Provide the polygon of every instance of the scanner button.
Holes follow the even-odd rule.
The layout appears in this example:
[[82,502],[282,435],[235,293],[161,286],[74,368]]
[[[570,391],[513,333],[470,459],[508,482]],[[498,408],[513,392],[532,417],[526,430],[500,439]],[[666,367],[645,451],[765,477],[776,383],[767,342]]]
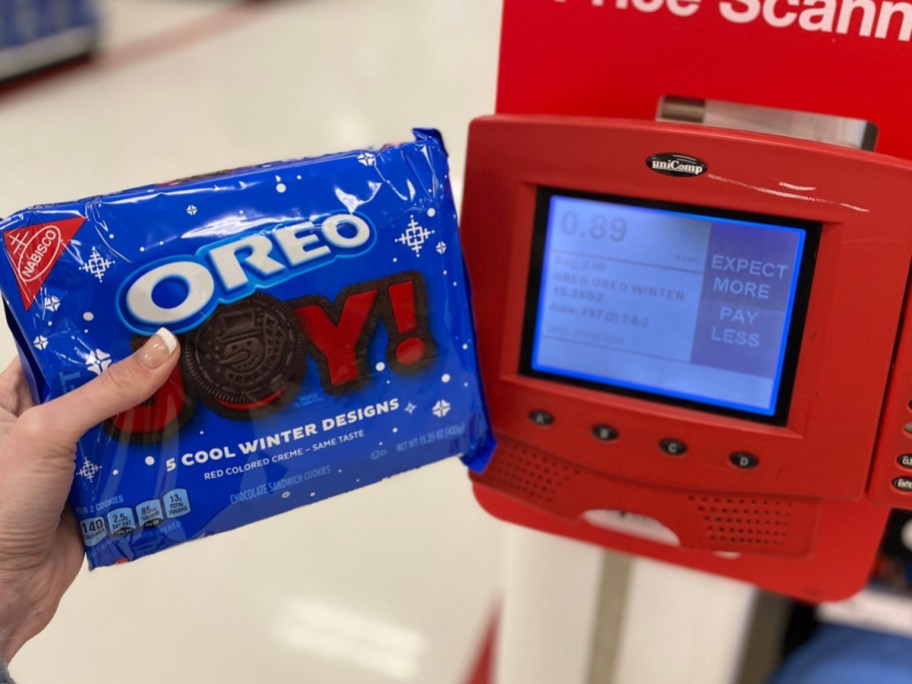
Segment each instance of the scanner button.
[[551,425],[554,421],[554,416],[549,412],[542,410],[534,410],[529,413],[530,420],[535,424],[541,426],[546,426]]
[[602,424],[593,426],[592,431],[596,438],[601,441],[613,441],[617,439],[619,435],[617,429],[611,426]]
[[900,477],[893,480],[893,487],[903,492],[912,492],[912,478]]
[[673,439],[662,439],[659,445],[662,450],[667,454],[673,456],[682,456],[687,450],[687,445],[679,440]]
[[912,454],[903,454],[898,457],[897,461],[900,466],[907,469],[912,469]]
[[759,465],[759,459],[751,453],[745,452],[736,452],[731,454],[730,461],[735,467],[742,469],[752,469]]

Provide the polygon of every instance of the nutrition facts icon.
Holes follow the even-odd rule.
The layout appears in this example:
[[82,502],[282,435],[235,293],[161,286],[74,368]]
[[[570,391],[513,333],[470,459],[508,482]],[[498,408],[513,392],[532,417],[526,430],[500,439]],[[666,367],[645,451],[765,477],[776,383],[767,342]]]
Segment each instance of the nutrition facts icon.
[[100,517],[96,517],[80,521],[80,527],[86,547],[93,547],[103,540],[107,534],[104,519]]
[[159,526],[163,521],[164,515],[162,505],[158,499],[154,499],[142,503],[135,507],[139,523],[143,527],[147,528]]
[[177,518],[190,513],[191,509],[188,495],[186,489],[175,489],[165,494],[163,498],[165,506],[165,511],[167,518]]
[[119,508],[113,510],[107,514],[107,521],[111,536],[118,537],[125,536],[133,532],[137,528],[132,508]]

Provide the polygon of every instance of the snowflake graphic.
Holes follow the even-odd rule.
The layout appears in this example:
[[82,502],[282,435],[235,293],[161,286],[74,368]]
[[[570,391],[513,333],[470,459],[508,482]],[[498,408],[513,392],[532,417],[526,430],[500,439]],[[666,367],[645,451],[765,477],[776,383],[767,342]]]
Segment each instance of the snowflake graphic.
[[410,402],[409,402],[405,409],[404,409],[410,416],[417,408],[417,406]]
[[374,154],[368,152],[359,154],[357,159],[362,165],[367,166],[375,166],[376,158]]
[[110,354],[99,349],[97,349],[90,353],[89,353],[85,360],[85,364],[89,371],[97,375],[99,375],[112,364],[112,360]]
[[407,228],[395,241],[401,243],[414,251],[419,258],[424,244],[434,232],[420,225],[412,216]]
[[447,246],[445,242],[441,241],[437,243],[436,247],[436,251],[440,254],[444,254],[447,250]]
[[52,295],[44,298],[44,308],[48,311],[52,312],[56,312],[59,308],[61,304],[59,297]]
[[451,405],[447,401],[443,400],[439,400],[432,409],[432,413],[439,418],[443,418],[449,413],[451,409]]
[[193,216],[198,212],[198,208],[195,205],[191,204],[187,206],[186,211],[188,215]]
[[49,341],[45,336],[39,335],[33,340],[33,345],[39,350],[43,350],[47,348]]
[[94,276],[102,283],[106,271],[113,265],[112,261],[101,256],[94,246],[89,258],[79,269]]
[[290,497],[290,492],[287,491],[282,493],[281,498],[286,499]]
[[77,472],[78,475],[86,479],[90,482],[93,482],[95,476],[101,469],[101,467],[91,462],[86,458],[84,456],[81,468]]

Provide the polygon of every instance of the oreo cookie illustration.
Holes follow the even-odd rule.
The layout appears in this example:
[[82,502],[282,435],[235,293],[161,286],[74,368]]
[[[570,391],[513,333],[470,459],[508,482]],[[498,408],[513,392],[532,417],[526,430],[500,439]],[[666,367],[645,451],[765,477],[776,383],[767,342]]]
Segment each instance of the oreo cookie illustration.
[[306,367],[304,342],[296,318],[287,304],[261,292],[235,303],[220,306],[204,324],[187,334],[184,343],[183,365],[186,380],[198,390],[198,394],[213,411],[228,418],[244,420],[269,414],[286,405],[293,399],[303,379]]

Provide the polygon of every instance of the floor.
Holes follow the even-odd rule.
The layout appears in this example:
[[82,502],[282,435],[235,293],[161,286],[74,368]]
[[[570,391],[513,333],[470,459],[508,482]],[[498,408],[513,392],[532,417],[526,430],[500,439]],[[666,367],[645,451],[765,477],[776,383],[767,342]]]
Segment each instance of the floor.
[[[213,0],[102,0],[106,29],[101,52],[92,63],[0,93],[0,215],[34,203],[62,200],[240,165],[409,139],[411,126],[437,126],[446,136],[458,194],[468,122],[472,117],[493,111],[500,3],[489,0],[296,0],[265,2],[220,2]],[[123,566],[80,575],[50,628],[26,646],[13,662],[12,671],[21,682],[219,684],[245,683],[379,684],[391,682],[461,684],[468,679],[500,591],[504,528],[475,506],[463,466],[446,462],[320,504]],[[3,330],[0,362],[13,357],[12,342]]]

